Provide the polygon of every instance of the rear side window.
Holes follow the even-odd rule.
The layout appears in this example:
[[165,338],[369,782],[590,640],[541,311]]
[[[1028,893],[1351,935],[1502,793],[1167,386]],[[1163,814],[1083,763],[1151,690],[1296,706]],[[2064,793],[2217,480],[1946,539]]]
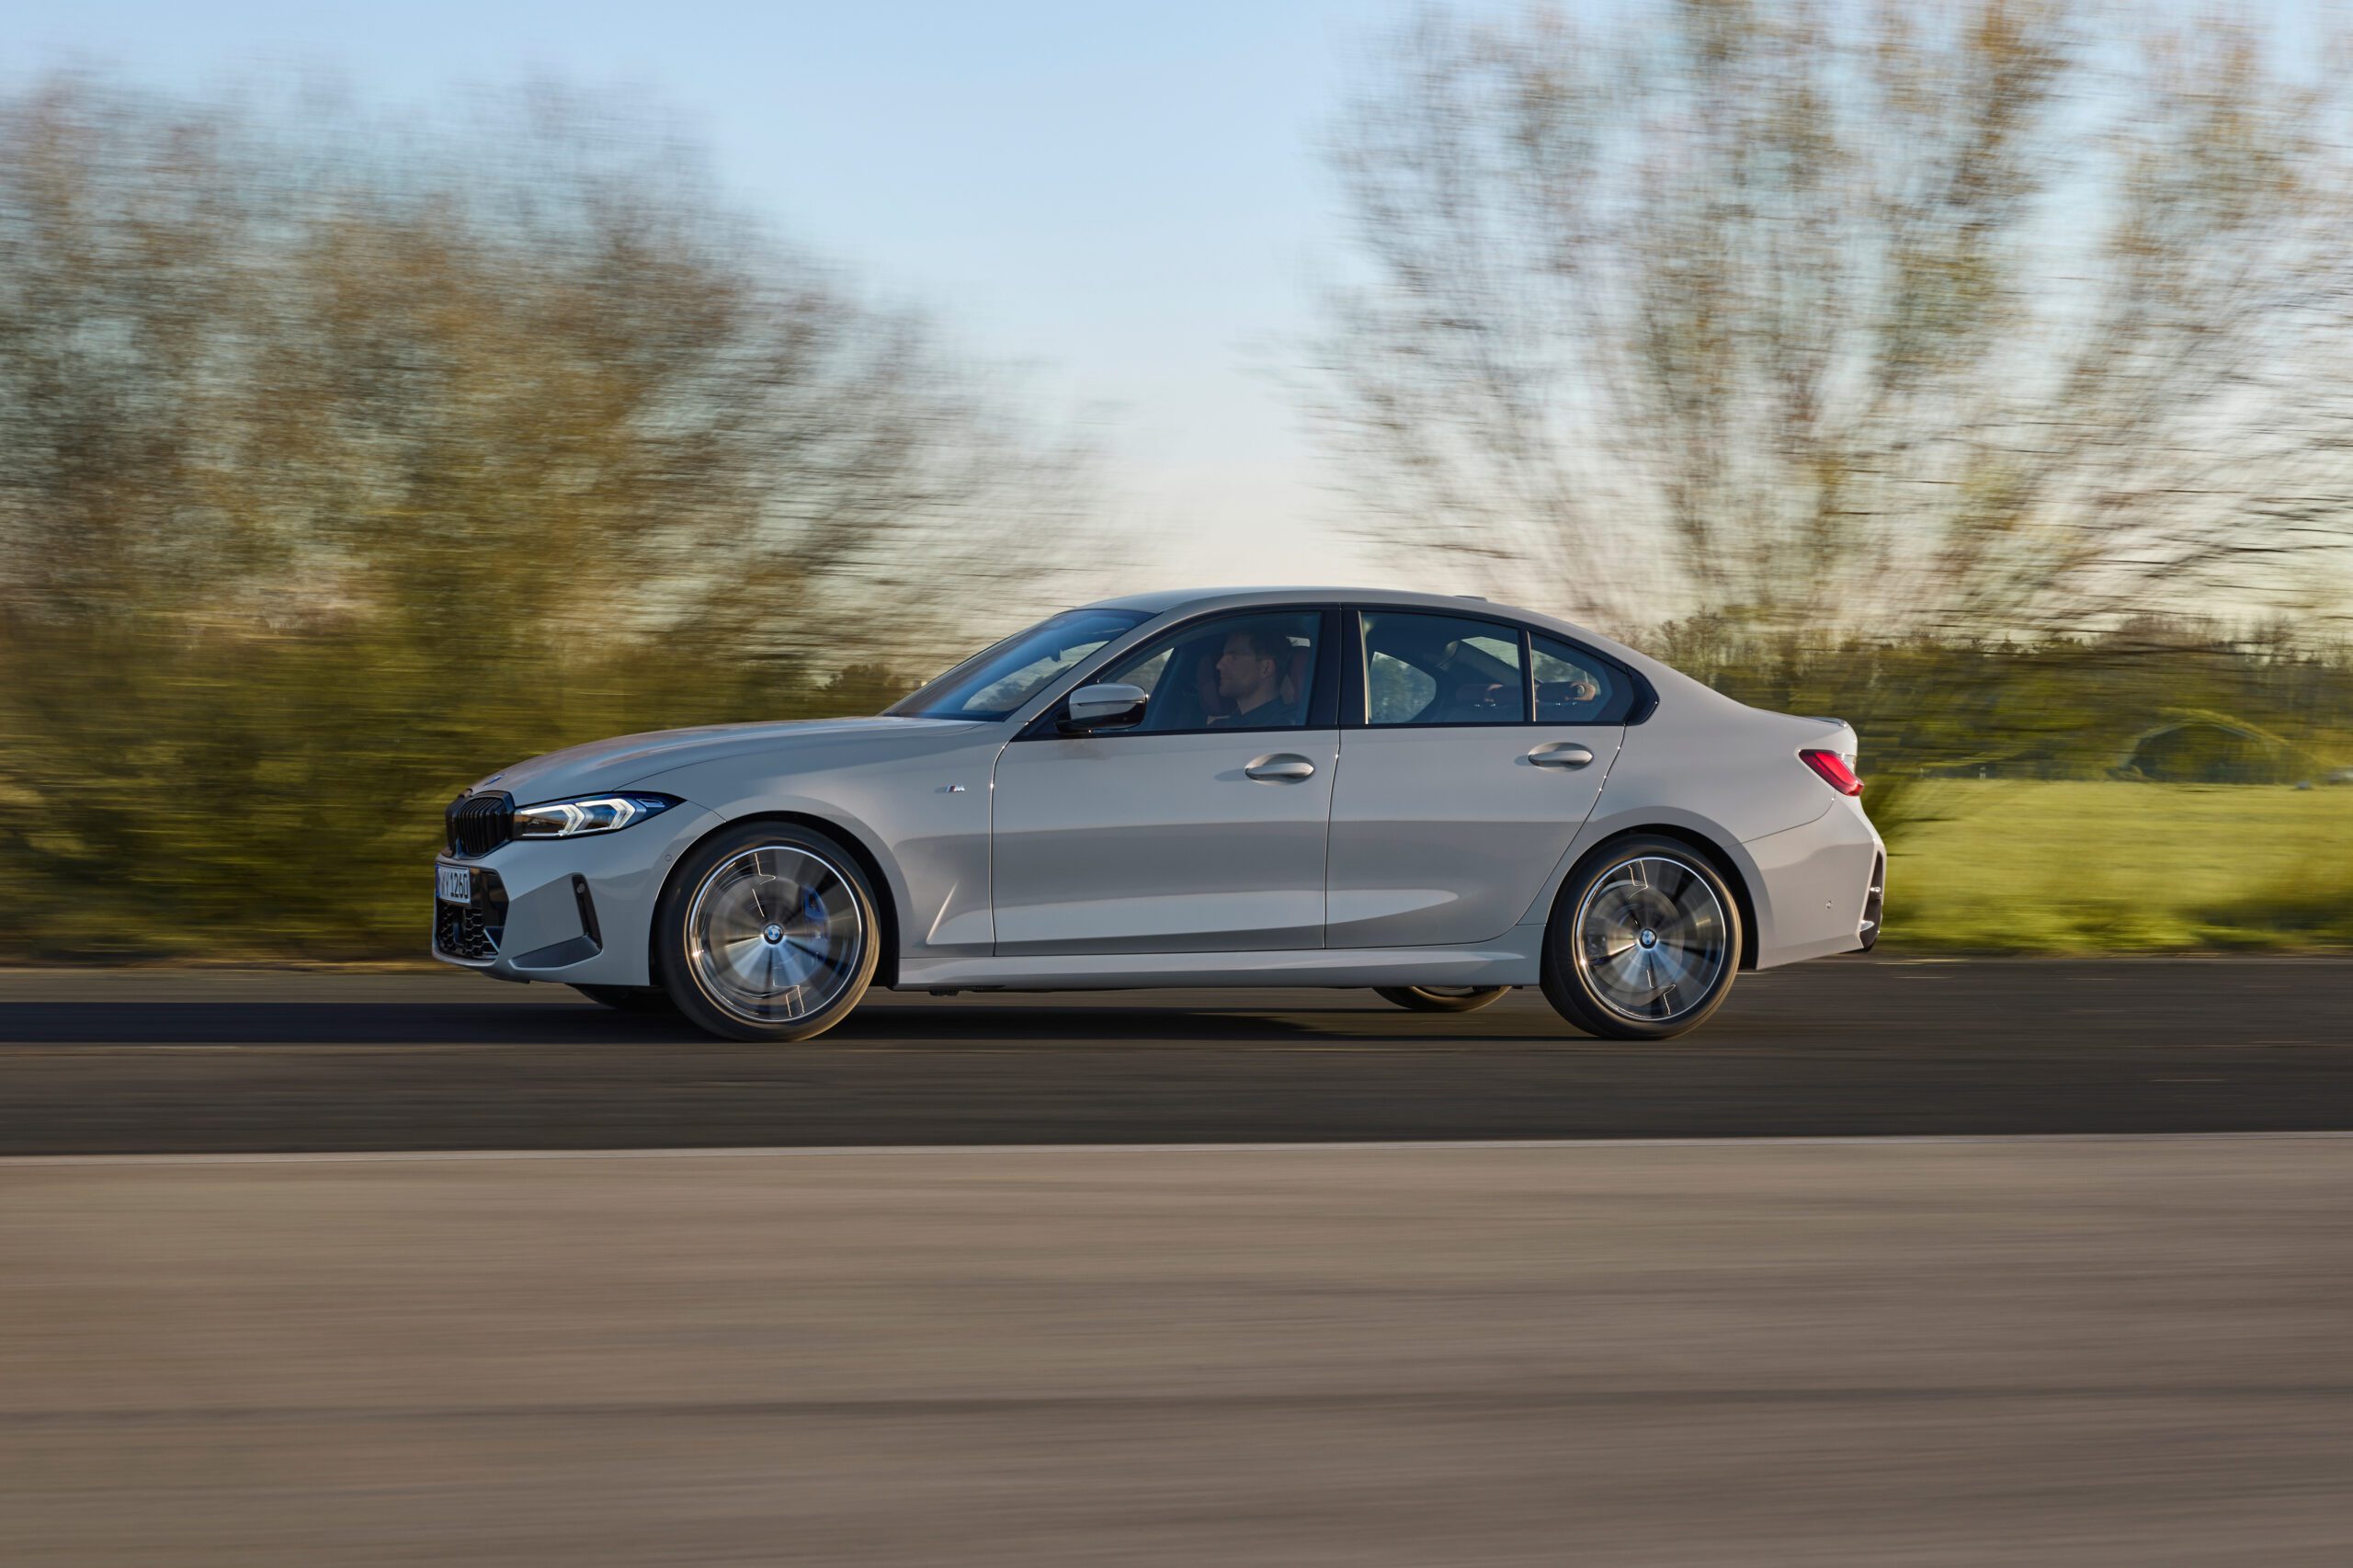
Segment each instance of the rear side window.
[[1631,682],[1619,671],[1579,649],[1549,636],[1530,633],[1536,722],[1560,724],[1601,724],[1624,722],[1636,697]]
[[1522,639],[1518,627],[1480,619],[1420,612],[1366,611],[1362,613],[1368,724],[1375,726],[1520,723],[1527,718],[1526,677],[1521,660]]

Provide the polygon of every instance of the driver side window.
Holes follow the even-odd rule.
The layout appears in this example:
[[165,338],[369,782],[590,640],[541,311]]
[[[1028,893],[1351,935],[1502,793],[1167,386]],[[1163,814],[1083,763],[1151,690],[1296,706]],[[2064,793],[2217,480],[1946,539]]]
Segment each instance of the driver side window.
[[1304,728],[1314,703],[1317,658],[1323,619],[1321,610],[1274,609],[1222,616],[1180,628],[1097,676],[1098,681],[1133,685],[1147,693],[1142,718],[1137,724],[1109,733],[1167,733]]

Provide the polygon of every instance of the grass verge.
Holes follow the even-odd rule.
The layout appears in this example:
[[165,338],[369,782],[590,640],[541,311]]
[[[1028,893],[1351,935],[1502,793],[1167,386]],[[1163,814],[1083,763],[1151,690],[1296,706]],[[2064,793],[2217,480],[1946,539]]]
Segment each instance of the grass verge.
[[1892,946],[2074,952],[2140,951],[2205,948],[2303,948],[2353,945],[2353,790],[2074,781],[1950,780],[1908,784],[1902,824],[1891,842],[1887,939]]

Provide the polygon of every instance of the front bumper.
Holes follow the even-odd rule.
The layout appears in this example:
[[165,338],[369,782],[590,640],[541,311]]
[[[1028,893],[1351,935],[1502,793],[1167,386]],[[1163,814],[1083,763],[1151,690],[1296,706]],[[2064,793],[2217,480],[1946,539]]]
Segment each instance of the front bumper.
[[438,866],[468,869],[472,896],[463,906],[436,897],[430,950],[439,960],[505,980],[640,986],[652,983],[649,947],[653,915],[665,878],[681,852],[722,819],[703,808],[683,804],[619,832],[564,839],[513,840],[478,858],[438,857]]

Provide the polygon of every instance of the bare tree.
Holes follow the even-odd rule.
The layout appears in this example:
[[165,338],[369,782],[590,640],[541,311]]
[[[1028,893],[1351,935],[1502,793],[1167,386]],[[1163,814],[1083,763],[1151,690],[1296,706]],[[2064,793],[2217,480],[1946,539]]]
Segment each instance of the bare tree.
[[1483,574],[1628,629],[1700,608],[1761,631],[1972,634],[2100,624],[2152,605],[2297,605],[2342,588],[2328,574],[2353,533],[2353,405],[2347,400],[2353,247],[2343,71],[2291,72],[2248,26],[2212,20],[2169,30],[2037,0],[1972,0],[1935,7],[1664,0],[1596,28],[1545,12],[1495,27],[1430,17],[1394,41],[1340,127],[1332,154],[1355,221],[1357,278],[1334,294],[1310,384],[1313,407],[1384,542],[1458,551]]

